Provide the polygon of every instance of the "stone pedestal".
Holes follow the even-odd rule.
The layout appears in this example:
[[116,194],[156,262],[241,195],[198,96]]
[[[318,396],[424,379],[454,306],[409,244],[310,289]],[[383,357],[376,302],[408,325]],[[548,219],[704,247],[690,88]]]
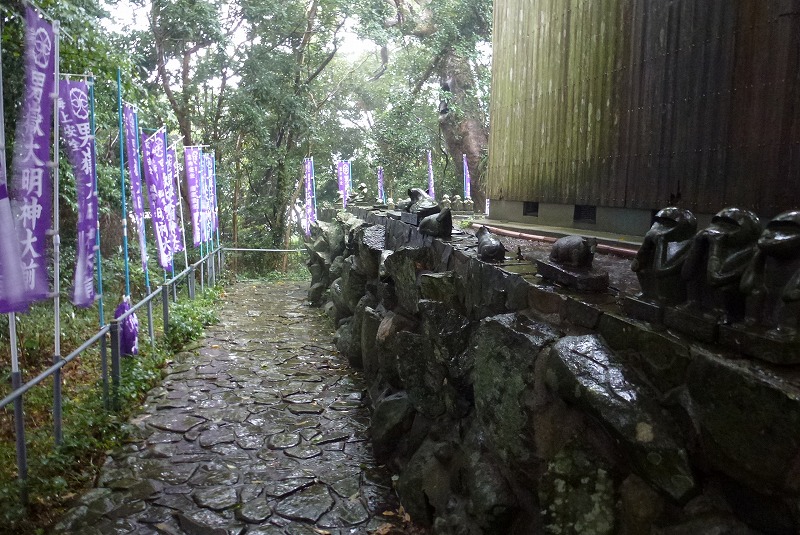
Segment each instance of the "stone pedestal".
[[719,325],[717,317],[682,308],[670,307],[664,309],[663,322],[667,327],[706,343],[711,343],[715,342],[717,338]]
[[584,270],[565,267],[545,260],[536,260],[537,269],[539,274],[544,278],[558,283],[567,287],[582,291],[595,292],[605,291],[608,286],[608,273],[591,270]]
[[624,296],[620,302],[623,311],[629,316],[633,318],[651,323],[663,323],[664,307],[656,303],[640,299],[636,297],[628,296]]
[[400,212],[400,220],[404,223],[410,224],[416,226],[418,226],[422,218],[419,213]]
[[719,343],[744,355],[772,363],[784,365],[793,365],[800,364],[800,338],[794,333],[783,333],[774,329],[770,330],[762,327],[747,327],[741,324],[723,325],[719,326]]

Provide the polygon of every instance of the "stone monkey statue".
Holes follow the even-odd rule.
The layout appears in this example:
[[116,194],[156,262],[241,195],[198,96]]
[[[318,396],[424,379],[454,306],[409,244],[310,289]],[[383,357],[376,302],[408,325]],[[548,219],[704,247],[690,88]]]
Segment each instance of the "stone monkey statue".
[[786,211],[773,218],[767,225],[757,242],[758,249],[744,273],[741,280],[740,289],[747,295],[746,322],[750,324],[757,324],[768,328],[796,332],[800,318],[800,211]]
[[739,289],[741,277],[757,250],[757,241],[762,229],[759,218],[751,211],[730,207],[720,211],[712,218],[711,225],[697,233],[694,238],[681,271],[681,275],[687,286],[687,307],[712,312],[721,316],[723,323],[729,323],[743,319],[745,307],[744,295]]
[[653,224],[646,234],[642,244],[631,265],[631,269],[636,273],[642,291],[641,297],[647,300],[667,304],[678,304],[685,301],[686,291],[685,283],[681,278],[681,271],[696,232],[696,218],[689,210],[668,206],[657,213]]

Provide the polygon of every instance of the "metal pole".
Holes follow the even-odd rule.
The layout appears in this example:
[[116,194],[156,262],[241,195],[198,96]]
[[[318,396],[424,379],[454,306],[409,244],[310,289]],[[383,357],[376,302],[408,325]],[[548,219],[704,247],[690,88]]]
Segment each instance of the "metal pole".
[[169,331],[169,283],[162,284],[162,299],[163,321],[163,330],[165,339],[168,335]]
[[[60,311],[60,248],[59,171],[59,152],[58,148],[59,134],[59,121],[58,98],[60,86],[59,71],[60,43],[60,24],[57,19],[53,22],[54,42],[54,67],[53,124],[54,136],[53,159],[53,188],[54,192],[53,207],[53,237],[54,279],[54,347],[53,364],[57,364],[61,360]],[[62,422],[62,388],[61,369],[54,373],[54,402],[53,411],[54,439],[56,444],[60,445],[63,441]]]
[[[150,300],[147,305],[148,325],[148,333],[150,341],[151,348],[154,348],[155,344],[154,317],[153,319],[153,307],[152,300]],[[150,294],[148,291],[148,297]]]
[[[27,476],[27,460],[24,417],[22,395],[15,400],[14,409],[16,444],[16,456],[18,472],[18,479],[21,485],[21,501],[27,505],[27,490],[26,486]],[[18,353],[16,327],[16,313],[8,313],[9,327],[9,331],[12,360],[12,389],[16,390],[22,386],[21,373],[18,366]]]
[[194,301],[195,297],[195,269],[193,265],[190,269],[190,272],[188,276],[188,288],[189,298]]
[[125,183],[124,164],[124,136],[123,111],[121,94],[122,90],[121,85],[121,69],[117,68],[118,104],[119,138],[120,160],[120,175],[121,195],[123,242],[124,265],[125,279],[125,295],[130,296],[130,277],[128,247],[127,222],[127,213]]
[[115,319],[110,324],[110,331],[112,362],[111,370],[112,386],[112,401],[111,405],[113,410],[119,410],[120,406],[119,399],[119,389],[121,380],[120,343],[120,321]]
[[100,343],[101,365],[103,400],[104,409],[109,411],[110,407],[109,386],[107,347],[107,339],[105,335],[101,339]]

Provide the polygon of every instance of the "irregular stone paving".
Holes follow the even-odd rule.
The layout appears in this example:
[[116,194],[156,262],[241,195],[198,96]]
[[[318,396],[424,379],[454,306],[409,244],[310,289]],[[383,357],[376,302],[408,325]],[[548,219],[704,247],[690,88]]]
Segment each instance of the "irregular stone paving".
[[136,438],[107,460],[96,488],[84,495],[56,526],[55,533],[98,535],[112,534],[267,535],[366,534],[376,530],[384,533],[391,518],[380,513],[397,507],[388,472],[376,466],[367,437],[369,411],[363,406],[363,384],[331,346],[332,331],[319,311],[303,304],[306,291],[299,283],[246,283],[229,288],[219,313],[223,322],[208,329],[206,338],[196,353],[182,353],[169,369],[162,385],[151,391],[142,413],[132,420]]

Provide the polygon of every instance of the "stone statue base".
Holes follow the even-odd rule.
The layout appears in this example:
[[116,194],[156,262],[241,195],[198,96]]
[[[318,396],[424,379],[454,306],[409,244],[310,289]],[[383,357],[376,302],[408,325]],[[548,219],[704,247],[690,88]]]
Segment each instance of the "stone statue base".
[[785,365],[800,364],[800,337],[795,333],[789,332],[785,333],[756,326],[752,327],[740,324],[720,325],[719,330],[719,342],[730,349],[748,356],[776,364]]
[[609,277],[607,272],[602,272],[591,269],[578,269],[556,264],[546,260],[539,260],[535,260],[537,268],[537,272],[544,278],[558,283],[567,287],[582,291],[593,292],[601,292],[606,290],[608,286]]
[[430,208],[423,208],[416,212],[401,212],[401,220],[402,222],[416,226],[419,226],[419,223],[427,216],[435,214],[440,213],[440,208],[437,206]]
[[664,310],[663,322],[667,327],[692,337],[703,342],[711,343],[717,340],[719,324],[719,318],[708,314],[704,314],[684,308],[669,307]]
[[658,324],[663,323],[664,310],[663,306],[653,302],[647,301],[631,296],[623,296],[620,302],[623,311],[629,316],[633,318],[651,323]]

